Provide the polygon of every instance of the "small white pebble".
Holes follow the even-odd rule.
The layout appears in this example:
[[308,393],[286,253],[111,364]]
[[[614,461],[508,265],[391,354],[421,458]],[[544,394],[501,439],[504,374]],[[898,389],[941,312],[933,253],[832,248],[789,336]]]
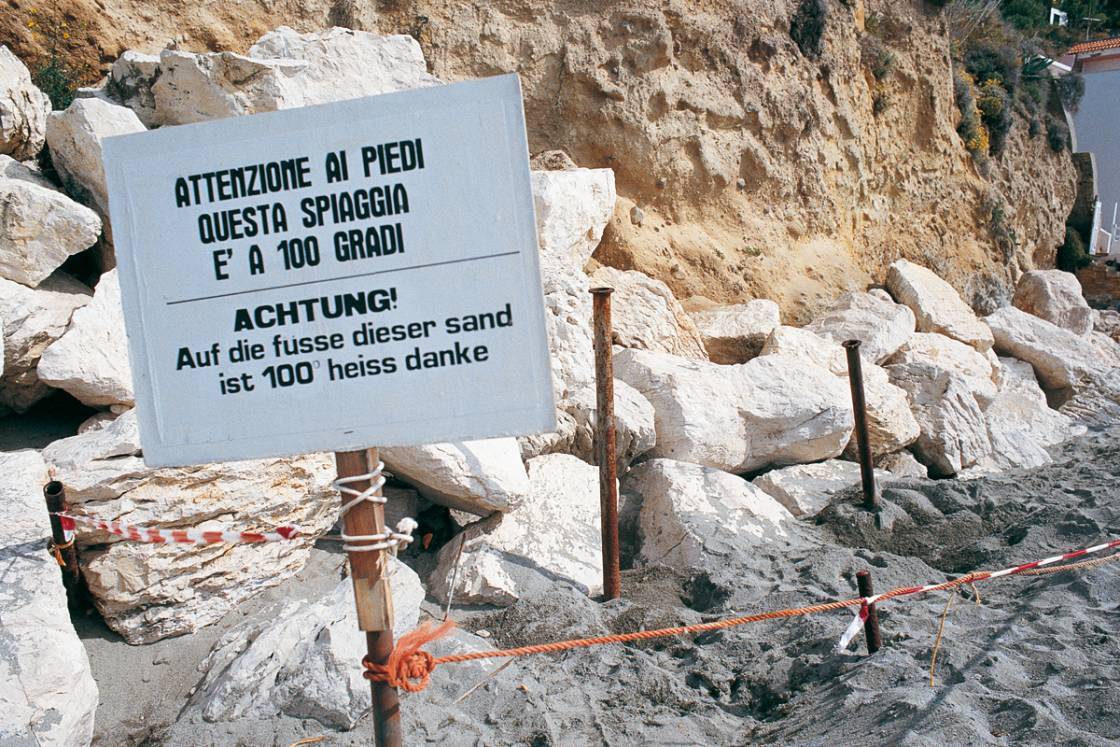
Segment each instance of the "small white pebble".
[[476,635],[483,638],[487,638],[491,637],[491,632],[485,629],[481,629],[476,631]]

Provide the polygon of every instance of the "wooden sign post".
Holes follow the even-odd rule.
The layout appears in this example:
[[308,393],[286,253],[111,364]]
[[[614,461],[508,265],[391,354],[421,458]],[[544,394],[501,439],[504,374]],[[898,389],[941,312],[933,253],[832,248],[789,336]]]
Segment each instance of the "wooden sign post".
[[[348,552],[359,626],[366,634],[368,658],[374,663],[385,664],[393,648],[393,607],[387,567],[387,550]],[[401,743],[400,710],[397,691],[387,683],[371,681],[375,743],[380,747],[399,747]],[[346,479],[378,472],[379,456],[376,448],[363,451],[335,452],[338,478],[360,494],[371,487],[370,480],[350,481]],[[386,531],[383,504],[369,500],[359,502],[343,514],[344,535],[351,536],[383,535]],[[343,507],[353,499],[344,493],[342,499]],[[381,496],[382,490],[378,486],[372,495]]]

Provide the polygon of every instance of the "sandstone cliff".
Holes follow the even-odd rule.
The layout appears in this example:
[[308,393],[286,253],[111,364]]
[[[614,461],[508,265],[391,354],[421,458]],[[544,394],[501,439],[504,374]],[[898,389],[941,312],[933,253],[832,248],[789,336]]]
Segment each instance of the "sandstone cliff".
[[[1010,298],[1005,289],[1025,270],[1051,265],[1073,199],[1074,172],[1068,153],[1052,153],[1044,137],[1029,137],[1026,122],[1016,116],[1005,150],[982,175],[957,134],[949,37],[939,9],[921,1],[829,0],[820,48],[803,51],[791,36],[791,22],[802,0],[632,1],[607,8],[580,0],[453,2],[446,0],[385,0],[369,6],[344,0],[287,0],[250,7],[211,2],[144,10],[131,0],[77,1],[69,11],[84,24],[102,62],[129,47],[155,51],[178,35],[186,48],[244,49],[261,31],[280,22],[304,29],[332,22],[417,36],[434,74],[448,81],[515,70],[523,77],[532,151],[565,149],[580,166],[613,168],[621,200],[595,260],[625,269],[638,268],[667,282],[680,299],[699,294],[722,302],[769,296],[780,303],[789,321],[805,321],[838,293],[883,280],[887,264],[901,256],[935,268],[982,310]],[[27,53],[42,52],[40,39],[20,27]],[[998,235],[1015,234],[1015,248],[999,248]]]

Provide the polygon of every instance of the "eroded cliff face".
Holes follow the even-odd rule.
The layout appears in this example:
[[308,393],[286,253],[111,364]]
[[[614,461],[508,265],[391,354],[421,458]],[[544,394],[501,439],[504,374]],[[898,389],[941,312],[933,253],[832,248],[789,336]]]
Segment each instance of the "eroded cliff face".
[[[991,161],[989,178],[982,177],[957,134],[948,36],[937,10],[920,2],[830,3],[818,58],[807,56],[790,37],[790,24],[800,0],[689,3],[638,0],[604,10],[602,4],[570,0],[449,3],[445,0],[410,0],[379,16],[381,30],[416,28],[434,74],[450,80],[516,69],[523,78],[532,149],[564,148],[579,165],[614,168],[621,200],[596,257],[602,263],[641,269],[666,281],[680,298],[698,294],[726,302],[758,296],[778,299],[789,317],[802,321],[835,293],[882,280],[887,265],[900,255],[938,269],[967,296],[983,302],[1026,269],[1051,263],[1074,195],[1074,171],[1068,153],[1053,154],[1042,137],[1028,138],[1026,123],[1017,117],[1004,155]],[[877,80],[863,47],[876,42],[894,57],[888,73]],[[1012,253],[999,248],[993,237],[1001,228],[1014,230],[1018,246]],[[1003,210],[1002,226],[992,218],[993,205]]]
[[[1074,171],[1069,154],[1051,152],[1044,136],[1028,137],[1026,121],[1016,115],[1005,151],[981,173],[957,134],[949,40],[939,11],[919,0],[826,0],[827,17],[817,53],[802,51],[790,36],[791,21],[802,0],[706,0],[702,2],[639,0],[607,5],[585,0],[387,0],[366,4],[341,0],[283,0],[251,7],[210,2],[145,10],[130,0],[108,0],[106,10],[90,13],[104,58],[111,59],[125,47],[157,52],[175,33],[187,33],[183,47],[244,50],[261,31],[284,22],[305,31],[339,21],[384,33],[408,32],[419,39],[434,74],[449,81],[516,70],[522,77],[532,151],[564,149],[580,166],[613,168],[621,200],[594,259],[625,269],[635,268],[665,280],[681,299],[699,294],[721,302],[768,296],[780,302],[789,321],[804,321],[838,293],[882,281],[888,263],[901,256],[936,268],[970,300],[989,307],[1024,270],[1051,265],[1074,195]],[[885,53],[892,58],[887,70],[875,67]],[[996,239],[1014,233],[1014,248]]]

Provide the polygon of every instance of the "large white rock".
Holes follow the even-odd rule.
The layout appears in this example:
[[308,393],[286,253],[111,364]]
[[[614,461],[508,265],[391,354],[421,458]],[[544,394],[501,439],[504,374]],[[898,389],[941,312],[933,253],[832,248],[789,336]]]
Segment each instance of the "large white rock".
[[[892,384],[885,370],[866,359],[861,347],[862,371],[869,432],[873,453],[882,454],[894,452],[913,443],[919,435],[919,427],[910,410],[909,400],[905,391]],[[762,356],[779,355],[801,359],[813,365],[828,369],[841,378],[850,393],[846,352],[839,343],[811,332],[806,328],[780,326],[773,331],[763,347]],[[858,447],[854,435],[845,450],[845,455],[854,456]]]
[[616,197],[613,171],[609,169],[572,169],[561,171],[534,171],[531,175],[538,236],[539,252],[552,366],[554,393],[559,402],[594,384],[594,359],[591,323],[592,309],[589,280],[582,270],[598,245],[605,227],[613,213]]
[[307,62],[307,68],[297,77],[302,97],[302,106],[437,85],[442,81],[429,74],[420,44],[410,35],[381,35],[338,27],[303,35],[285,25],[261,37],[249,50],[249,56],[260,59],[292,59]]
[[699,332],[690,317],[665,284],[638,271],[601,267],[591,277],[591,286],[614,288],[611,303],[613,341],[623,347],[663,352],[697,360],[708,361],[708,356]]
[[101,230],[101,220],[95,212],[71,199],[63,193],[47,185],[42,177],[6,156],[0,156],[0,243],[0,276],[35,288],[57,269],[69,257],[95,244]]
[[602,587],[602,565],[599,515],[600,507],[598,470],[572,455],[550,454],[531,459],[528,466],[532,497],[516,511],[501,515],[466,530],[462,540],[454,538],[438,552],[436,565],[428,582],[429,591],[438,599],[446,603],[454,574],[454,601],[463,604],[482,604],[511,605],[536,586],[557,579],[565,580],[589,594],[598,594]]
[[58,564],[47,550],[50,526],[41,488],[50,480],[45,462],[36,451],[0,452],[0,505],[4,507],[5,529],[0,544],[0,564],[3,568],[3,580],[0,584],[0,744],[45,747],[86,747],[92,739],[98,693],[84,648],[71,623]]
[[1026,273],[1019,280],[1012,303],[1017,308],[1046,320],[1075,334],[1085,336],[1093,329],[1093,314],[1083,295],[1081,285],[1075,274],[1058,270],[1034,270]]
[[65,332],[75,311],[91,301],[91,295],[87,287],[66,275],[58,274],[42,282],[35,290],[0,277],[0,318],[3,322],[4,346],[3,374],[0,378],[0,411],[6,408],[22,413],[50,392],[50,388],[38,379],[37,366],[44,350]]
[[[861,483],[861,468],[857,462],[838,460],[829,460],[821,463],[788,466],[768,472],[754,479],[753,485],[772,497],[797,517],[812,517],[828,505],[833,495]],[[888,473],[876,469],[875,474],[877,480],[887,479]]]
[[985,318],[995,337],[995,349],[999,354],[1028,362],[1033,366],[1040,383],[1045,389],[1059,389],[1076,386],[1081,382],[1102,375],[1109,367],[1096,357],[1094,349],[1083,337],[1014,307],[1004,307]]
[[[523,460],[548,453],[565,453],[574,455],[591,464],[595,464],[594,438],[597,420],[597,405],[596,392],[590,388],[585,388],[559,403],[560,413],[557,433],[519,438]],[[653,406],[642,394],[621,380],[614,379],[614,404],[616,435],[616,455],[619,468],[623,473],[632,462],[653,448],[656,442],[655,415]]]
[[793,518],[776,500],[742,478],[719,470],[667,459],[653,459],[639,465],[625,478],[624,490],[642,496],[639,520],[642,536],[640,558],[646,563],[686,569],[701,568],[716,562],[725,564],[754,549],[788,536],[788,524]]
[[[287,602],[223,635],[200,666],[205,676],[191,704],[208,722],[233,722],[245,719],[270,719],[281,715],[312,719],[338,730],[351,730],[371,706],[369,685],[362,675],[361,659],[366,653],[366,637],[358,626],[352,580],[343,578],[333,592],[318,600]],[[416,627],[425,593],[415,572],[393,557],[388,560],[388,578],[394,606],[393,637],[398,637]]]
[[954,372],[930,363],[916,361],[888,366],[891,382],[907,391],[915,418],[920,426],[920,434],[913,448],[918,458],[929,467],[932,476],[946,476],[955,474],[981,460],[992,451],[983,414],[967,380]]
[[549,277],[557,274],[568,275],[573,270],[582,270],[590,259],[602,237],[603,230],[613,214],[616,200],[614,170],[577,168],[564,170],[533,171],[531,175],[541,263],[546,289]]
[[758,355],[771,332],[780,325],[780,310],[776,303],[767,299],[754,299],[745,303],[725,306],[712,305],[690,312],[690,317],[700,333],[704,347],[710,360],[715,363],[726,364],[744,363]]
[[1047,449],[1083,432],[1083,428],[1074,425],[1070,418],[1048,406],[1045,394],[1039,386],[1032,366],[1028,363],[1005,357],[1002,361],[1003,374],[998,395],[984,413],[993,452],[988,458],[990,465],[997,469],[1038,467],[1051,463],[1052,459]]
[[34,158],[43,147],[47,117],[51,110],[50,99],[34,85],[27,67],[5,45],[0,45],[0,154],[5,154],[21,160]]
[[996,396],[998,372],[987,355],[979,353],[975,348],[940,334],[926,333],[916,333],[890,359],[889,364],[922,363],[957,374],[967,382],[982,409],[986,408]]
[[160,74],[160,59],[158,55],[145,54],[127,49],[112,65],[105,90],[115,101],[131,109],[137,116],[144,126],[150,128],[156,125],[156,108],[152,87]]
[[52,113],[48,119],[46,136],[53,164],[68,192],[77,199],[97,210],[103,219],[108,219],[108,197],[103,164],[101,141],[107,137],[143,131],[145,127],[130,109],[96,98],[83,98],[74,100],[65,111]]
[[888,271],[887,286],[897,301],[909,307],[915,315],[918,331],[939,333],[968,344],[982,352],[992,347],[993,341],[992,332],[975,314],[961,298],[955,289],[929,269],[903,259],[893,262]]
[[115,268],[102,276],[94,292],[93,301],[74,313],[70,326],[64,335],[44,350],[38,365],[39,380],[69,393],[83,403],[92,406],[133,405],[134,397],[117,272]]
[[263,36],[244,56],[233,52],[195,53],[167,49],[161,52],[155,74],[150,61],[138,57],[119,73],[127,89],[122,93],[109,89],[125,103],[135,103],[154,125],[182,124],[247,114],[293,108],[440,84],[427,70],[420,46],[412,37],[402,35],[384,36],[339,27],[302,35],[284,26]]
[[141,462],[136,414],[130,410],[106,427],[52,443],[42,453],[56,476],[66,487],[68,499],[84,513],[105,520],[165,528],[198,527],[205,529],[231,528],[257,530],[294,524],[302,531],[294,541],[257,544],[214,544],[188,547],[119,542],[112,536],[94,531],[79,531],[83,572],[96,603],[107,623],[130,643],[146,643],[195,630],[216,621],[242,601],[298,572],[306,563],[314,538],[331,526],[337,515],[338,499],[330,484],[334,476],[333,462],[325,455],[238,462],[182,468],[150,469]]
[[866,359],[874,363],[882,363],[907,342],[914,333],[916,323],[914,313],[906,306],[872,293],[849,293],[841,297],[822,315],[812,321],[806,328],[820,336],[838,343],[853,339],[861,340],[861,352]]
[[520,504],[530,492],[529,479],[522,461],[517,441],[511,437],[484,440],[403,447],[385,447],[380,450],[380,456],[395,477],[413,486],[430,501],[483,516],[495,511],[508,511]]
[[642,393],[654,405],[657,441],[651,455],[701,464],[731,472],[746,472],[768,466],[812,462],[840,455],[852,434],[853,422],[848,385],[833,374],[802,359],[779,355],[762,356],[742,365],[726,366],[643,350],[624,350],[615,356],[615,374]]

